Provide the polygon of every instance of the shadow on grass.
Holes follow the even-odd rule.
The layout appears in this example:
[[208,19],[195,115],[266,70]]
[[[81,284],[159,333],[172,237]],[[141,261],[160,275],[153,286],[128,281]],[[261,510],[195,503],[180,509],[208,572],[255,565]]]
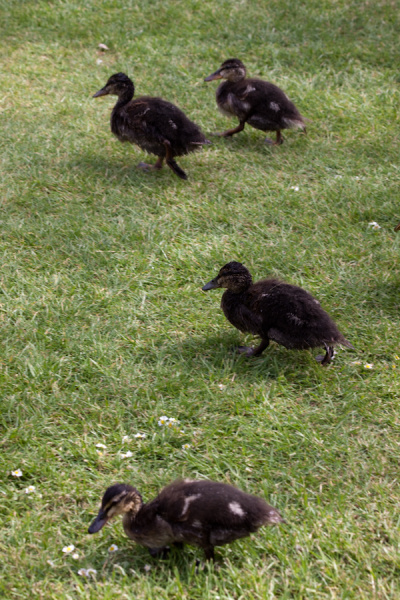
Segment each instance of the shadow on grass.
[[[160,171],[148,171],[138,168],[139,162],[145,162],[149,164],[154,164],[156,160],[154,156],[135,154],[131,157],[122,159],[116,158],[106,158],[100,155],[95,155],[89,154],[85,156],[77,156],[71,160],[67,161],[64,166],[65,169],[77,171],[78,169],[88,177],[102,180],[106,183],[110,183],[111,180],[115,180],[125,183],[134,184],[136,187],[146,189],[150,186],[156,188],[165,189],[165,187],[180,181],[185,186],[185,182],[181,180],[165,165]],[[186,164],[183,169],[187,171]]]
[[[184,363],[185,370],[189,372],[196,372],[200,367],[210,380],[228,376],[240,377],[244,383],[252,384],[282,377],[288,377],[302,385],[304,378],[310,377],[314,373],[318,381],[326,369],[319,365],[310,351],[295,351],[289,350],[272,342],[260,357],[247,357],[236,352],[236,348],[242,343],[235,335],[230,336],[208,335],[204,338],[196,337],[191,337],[179,343],[169,343],[161,342],[159,347],[155,341],[154,355],[151,349],[147,359],[151,362],[157,362],[163,359],[175,368],[179,364]],[[256,339],[249,342],[251,346],[257,343]]]

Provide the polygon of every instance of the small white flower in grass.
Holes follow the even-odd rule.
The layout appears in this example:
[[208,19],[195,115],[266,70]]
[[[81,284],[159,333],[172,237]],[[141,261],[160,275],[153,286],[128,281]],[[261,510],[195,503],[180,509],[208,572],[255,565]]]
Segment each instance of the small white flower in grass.
[[151,569],[151,566],[149,564],[145,564],[147,565],[144,565],[144,570],[147,574]]
[[103,456],[104,454],[105,453],[99,450],[96,450],[96,451],[98,455],[99,456]]
[[96,569],[90,568],[87,569],[82,568],[78,570],[77,574],[84,577],[88,577],[91,575],[96,575],[97,573]]
[[362,364],[361,361],[357,360],[352,362],[351,361],[351,365],[358,366]]
[[98,49],[104,51],[110,50],[109,49],[107,45],[103,43],[99,43],[98,45]]
[[219,389],[222,391],[226,388],[226,385],[222,384],[218,384]]
[[142,439],[146,438],[146,434],[138,433],[134,435],[134,438],[138,439]]
[[366,363],[364,366],[364,368],[369,370],[372,369],[373,369],[373,364],[369,363]]
[[126,435],[122,437],[122,442],[125,443],[130,442],[130,440],[129,436]]
[[167,416],[161,416],[158,421],[158,425],[161,426],[162,426],[168,423],[169,419]]
[[53,560],[48,559],[46,562],[47,562],[47,564],[53,568],[55,567],[55,564]]
[[128,450],[126,453],[122,453],[120,454],[121,458],[129,458],[133,456],[133,452]]
[[79,559],[79,555],[78,553],[74,553],[73,552],[72,557],[74,560],[78,560]]
[[400,360],[400,357],[397,355],[395,355],[394,358],[396,360]]
[[97,443],[96,446],[98,448],[106,449],[108,447],[102,443]]
[[97,65],[101,65],[103,62],[103,60],[101,59],[97,59],[96,61]]
[[11,471],[11,475],[15,477],[22,477],[23,473],[22,473],[21,469],[17,468],[19,469],[17,469],[13,471]]
[[290,189],[297,192],[298,190],[299,192],[299,186],[292,186]]
[[183,444],[182,447],[183,450],[187,450],[191,448],[191,445],[187,443],[185,444]]
[[111,544],[111,545],[108,549],[108,550],[110,553],[114,553],[114,552],[118,551],[118,546],[115,544]]
[[64,547],[63,546],[62,552],[65,554],[70,554],[75,550],[75,546],[72,544]]
[[373,221],[373,222],[368,223],[368,226],[372,228],[370,229],[377,230],[381,229],[381,227],[377,222]]
[[29,494],[34,493],[36,488],[34,487],[36,486],[31,485],[24,489],[25,494]]

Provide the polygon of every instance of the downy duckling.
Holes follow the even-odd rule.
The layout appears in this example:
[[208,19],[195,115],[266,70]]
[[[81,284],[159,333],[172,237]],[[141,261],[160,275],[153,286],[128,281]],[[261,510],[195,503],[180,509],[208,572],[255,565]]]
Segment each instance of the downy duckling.
[[318,355],[317,360],[326,366],[334,356],[334,346],[338,344],[353,348],[340,332],[330,316],[322,309],[318,300],[302,288],[274,279],[267,279],[252,283],[251,274],[243,264],[234,261],[223,266],[216,278],[202,287],[203,291],[219,288],[227,288],[222,297],[221,306],[226,318],[240,331],[260,336],[262,342],[255,348],[239,347],[238,351],[249,356],[258,356],[268,347],[270,339],[290,349],[304,349],[325,346],[326,353],[324,357]]
[[164,157],[167,164],[176,175],[182,179],[187,179],[186,173],[179,167],[174,158],[200,149],[202,145],[211,143],[205,137],[196,124],[189,120],[185,114],[175,105],[160,98],[144,96],[134,99],[134,85],[131,79],[124,73],[118,73],[111,76],[104,87],[94,94],[94,98],[110,94],[117,95],[118,99],[112,111],[111,118],[111,131],[122,142],[127,141],[137,145],[145,151],[158,157],[154,166],[141,162],[138,168],[158,170],[162,168]]
[[243,130],[246,123],[257,129],[264,131],[276,131],[276,141],[266,138],[266,142],[275,145],[283,144],[283,138],[280,130],[291,128],[299,128],[306,132],[304,120],[297,108],[280,88],[273,84],[256,78],[246,78],[246,67],[239,59],[233,58],[225,61],[220,68],[203,81],[207,82],[219,79],[227,79],[217,87],[216,98],[218,107],[222,113],[230,117],[234,116],[239,119],[239,125],[235,128],[216,135],[224,137],[231,136]]
[[104,494],[99,512],[87,531],[92,534],[97,532],[114,516],[123,514],[123,528],[128,537],[148,548],[152,556],[164,555],[170,543],[180,547],[185,543],[203,548],[206,559],[214,559],[214,547],[228,543],[256,531],[263,525],[277,524],[283,521],[279,512],[260,498],[246,493],[230,485],[209,480],[201,481],[186,479],[176,481],[165,487],[155,499],[143,505],[142,496],[135,488],[126,484],[115,484],[108,488]]

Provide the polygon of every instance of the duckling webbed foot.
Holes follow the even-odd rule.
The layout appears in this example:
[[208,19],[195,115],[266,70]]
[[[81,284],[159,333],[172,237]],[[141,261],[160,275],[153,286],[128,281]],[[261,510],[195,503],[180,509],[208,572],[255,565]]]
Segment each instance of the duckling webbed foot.
[[153,170],[159,170],[162,168],[163,164],[163,157],[159,157],[154,165],[143,162],[141,162],[136,166],[141,169],[148,171]]
[[261,355],[264,350],[268,347],[269,343],[269,339],[265,339],[267,340],[261,340],[261,343],[255,348],[241,346],[237,348],[237,352],[244,354],[249,357],[253,356],[257,356]]
[[334,347],[330,346],[329,346],[325,345],[326,352],[324,356],[319,354],[316,358],[316,359],[322,366],[326,366],[331,362],[335,355]]

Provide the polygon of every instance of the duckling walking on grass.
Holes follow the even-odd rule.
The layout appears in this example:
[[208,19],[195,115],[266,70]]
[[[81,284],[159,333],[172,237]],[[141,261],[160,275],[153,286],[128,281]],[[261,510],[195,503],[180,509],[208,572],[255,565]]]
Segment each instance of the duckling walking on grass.
[[235,128],[226,131],[217,135],[224,137],[231,136],[243,130],[246,123],[257,129],[264,131],[276,131],[276,141],[266,138],[266,142],[275,145],[283,144],[281,130],[291,128],[299,128],[306,132],[304,120],[297,108],[280,88],[273,84],[256,78],[246,78],[246,67],[239,59],[233,58],[225,61],[219,69],[205,79],[206,82],[221,79],[228,80],[221,83],[217,89],[216,94],[217,105],[222,113],[230,117],[234,116],[239,119],[239,125]]
[[89,533],[97,533],[113,516],[123,515],[123,526],[126,534],[137,543],[148,548],[152,556],[164,555],[170,543],[180,547],[185,543],[203,548],[206,559],[214,559],[214,547],[228,543],[258,530],[261,526],[277,524],[283,521],[279,512],[260,498],[246,493],[230,485],[212,481],[199,481],[186,479],[176,481],[165,487],[155,499],[143,505],[142,496],[135,488],[126,484],[115,484],[108,488],[104,494],[98,515],[89,527]]
[[320,303],[302,288],[274,279],[267,279],[252,283],[251,274],[245,266],[238,262],[231,261],[222,268],[215,279],[203,286],[202,290],[206,291],[217,288],[227,288],[222,297],[221,306],[226,318],[240,331],[260,336],[262,342],[255,348],[239,347],[238,351],[249,356],[261,355],[272,340],[290,349],[304,349],[318,347],[324,347],[326,351],[325,356],[318,356],[317,360],[323,365],[327,365],[334,356],[334,346],[338,344],[353,348],[341,333],[329,315],[321,308]]
[[202,145],[211,143],[205,137],[196,124],[189,120],[185,114],[175,105],[160,98],[144,96],[134,99],[134,85],[131,79],[123,73],[118,73],[111,76],[104,87],[94,94],[93,98],[111,94],[119,97],[112,111],[111,118],[111,131],[122,142],[127,141],[137,145],[145,151],[158,157],[154,166],[142,162],[137,166],[146,170],[158,170],[162,168],[164,158],[173,172],[182,179],[187,179],[187,174],[176,164],[175,157],[190,153],[200,149]]

